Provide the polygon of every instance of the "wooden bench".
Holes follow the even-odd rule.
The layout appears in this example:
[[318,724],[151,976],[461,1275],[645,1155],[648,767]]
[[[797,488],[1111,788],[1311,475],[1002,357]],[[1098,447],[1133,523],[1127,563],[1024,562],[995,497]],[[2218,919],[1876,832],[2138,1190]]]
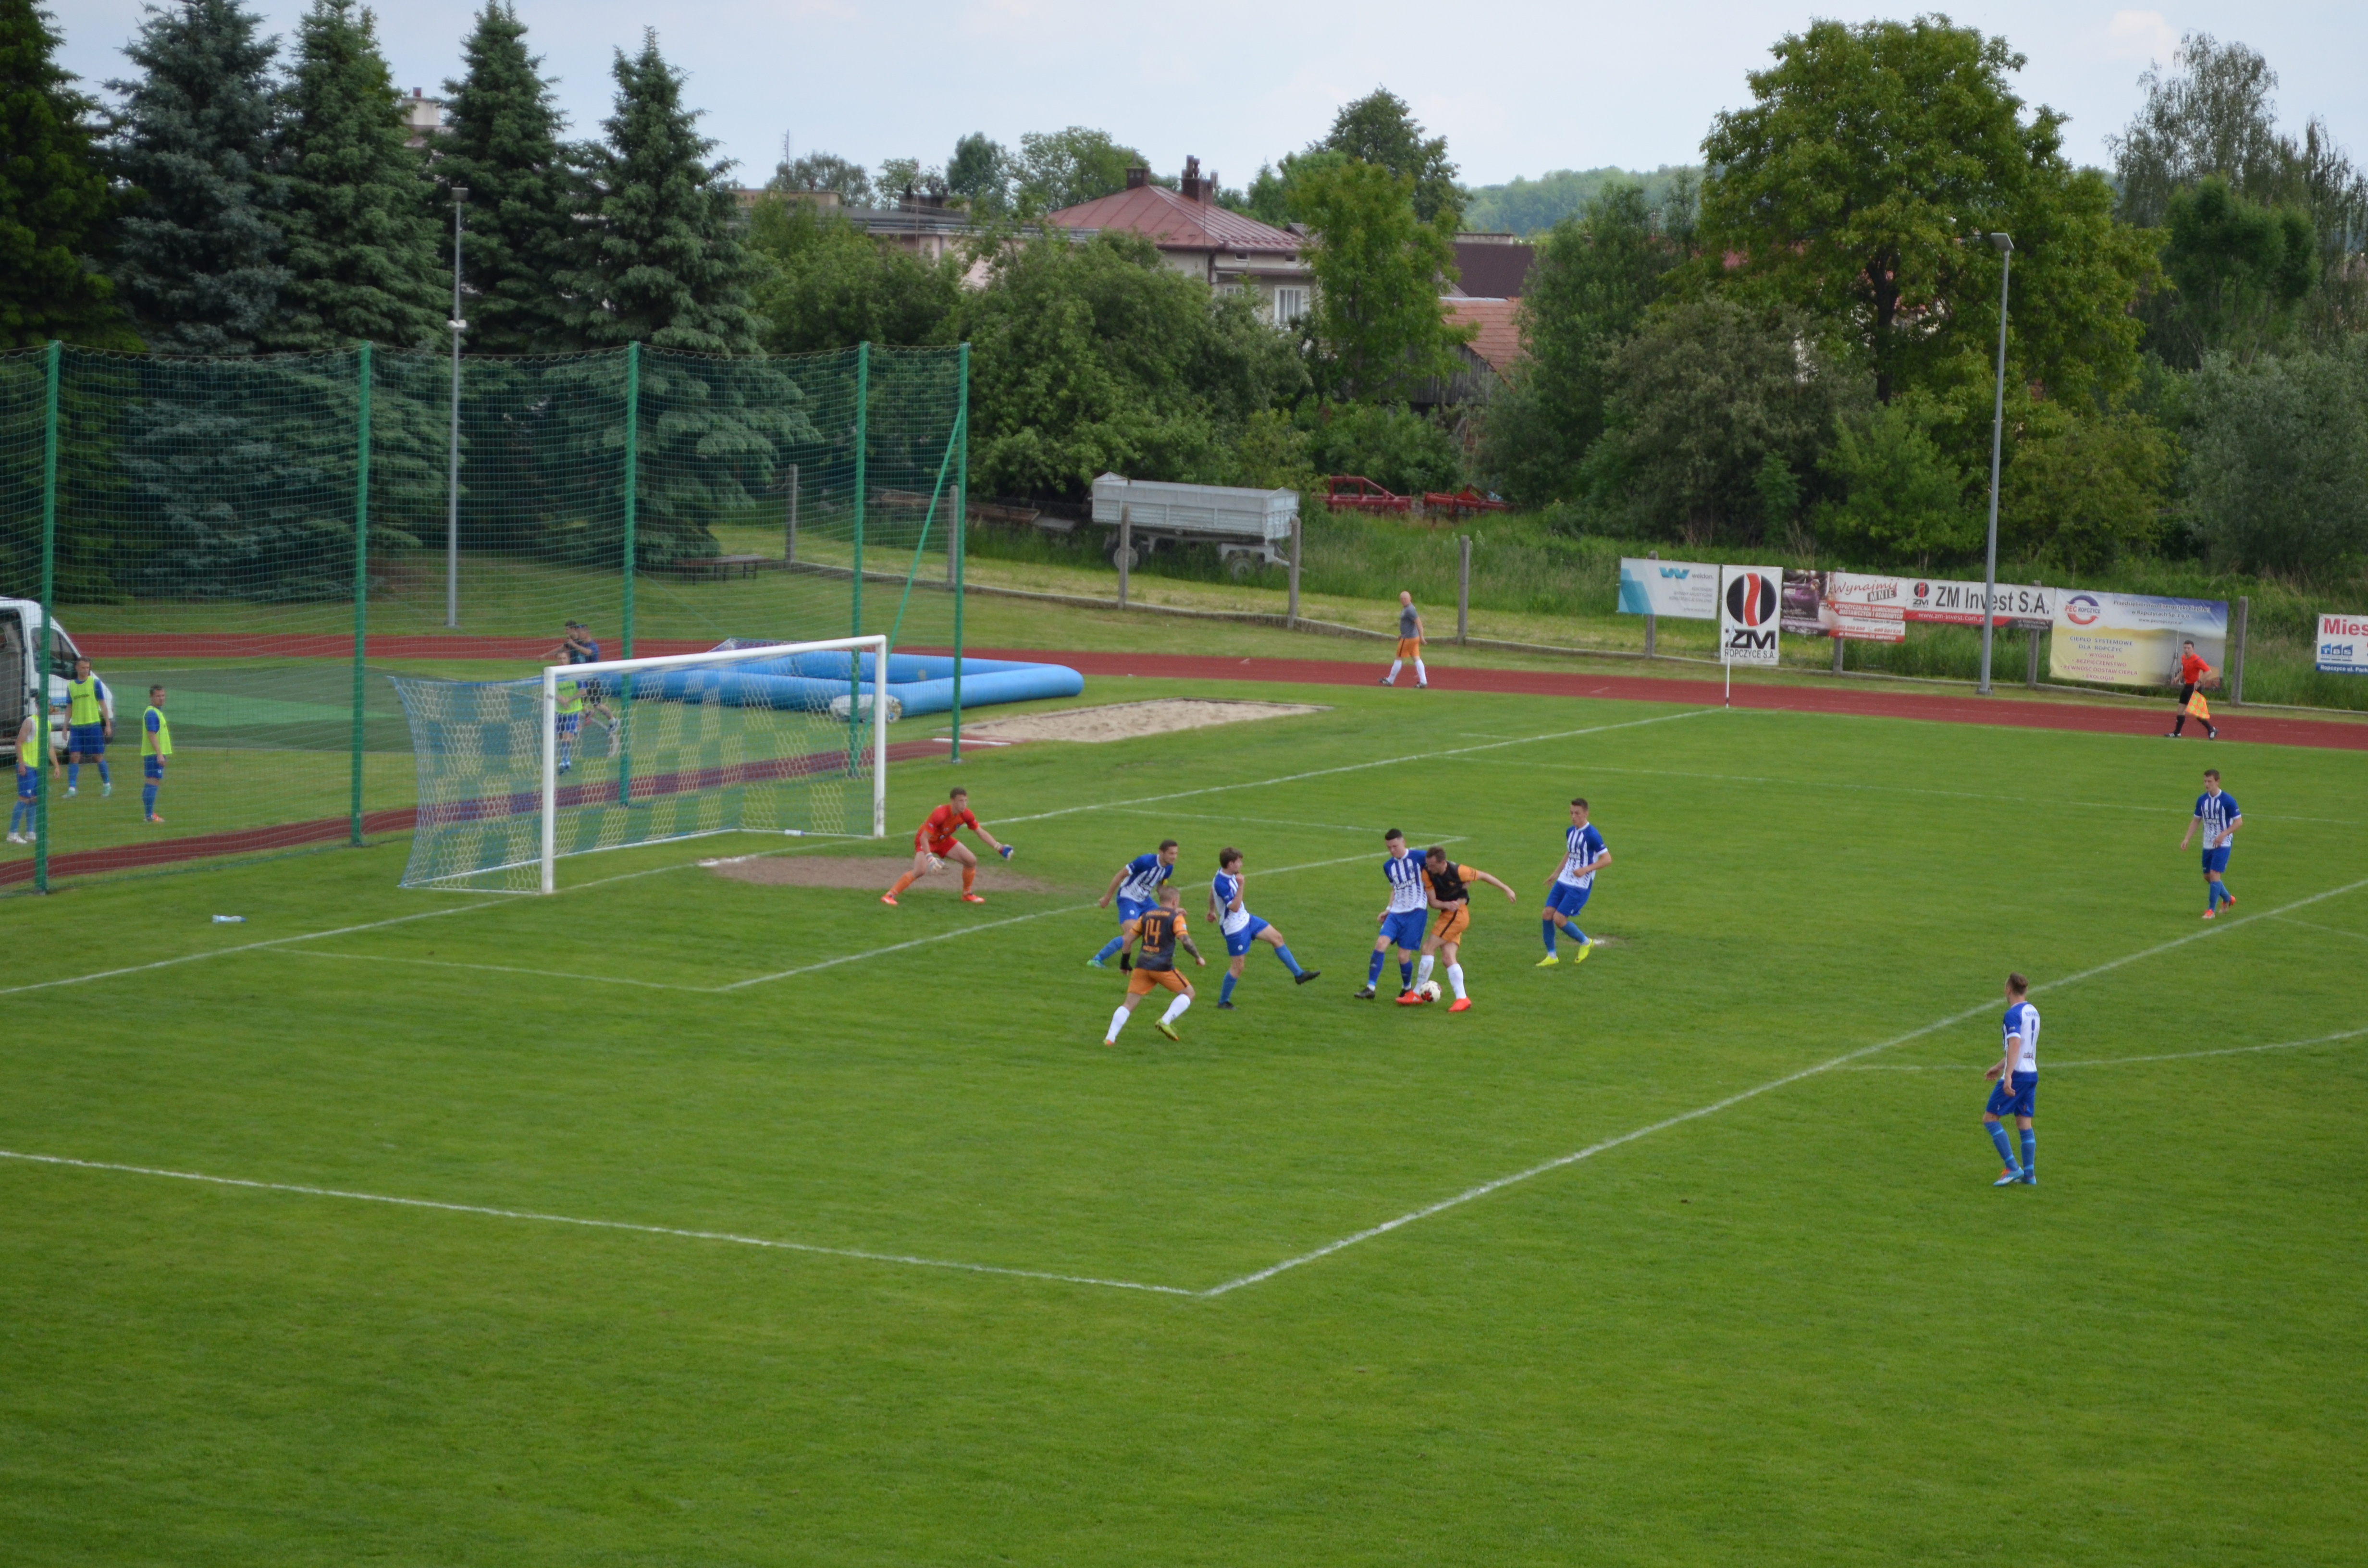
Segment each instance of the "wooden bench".
[[768,562],[768,558],[755,554],[727,554],[709,557],[678,559],[671,563],[673,569],[686,577],[712,576],[718,579],[728,579],[735,575],[752,577]]

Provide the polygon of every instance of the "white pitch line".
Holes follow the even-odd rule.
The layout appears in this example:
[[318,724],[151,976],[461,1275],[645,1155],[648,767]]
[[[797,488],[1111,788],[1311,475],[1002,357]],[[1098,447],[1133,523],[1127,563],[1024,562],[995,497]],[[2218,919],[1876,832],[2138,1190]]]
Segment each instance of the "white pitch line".
[[[1886,1040],[1860,1048],[1692,1109],[1492,1180],[1201,1292],[1204,1296],[1217,1296],[1254,1284],[1444,1211],[1663,1131],[1706,1117],[1807,1078],[1827,1073],[1972,1018],[2000,1004],[1987,1001]],[[2230,924],[2208,927],[2037,986],[2031,993],[2036,994],[2077,983],[2213,936],[2252,920],[2269,918],[2368,886],[2366,878]]]
[[2358,940],[2368,941],[2368,934],[2320,925],[2311,922],[2296,920],[2283,916],[2277,916],[2283,923],[2294,925],[2329,934],[2340,935]]
[[1576,737],[1677,721],[1725,711],[1719,709],[1691,708],[1682,711],[1631,721],[1493,742],[1470,747],[1452,748],[1324,768],[1263,779],[1204,787],[1135,800],[1079,805],[1030,815],[997,819],[1001,824],[1033,822],[1086,812],[1146,805],[1220,792],[1265,788],[1336,775],[1469,755],[1500,748]]
[[[2202,1059],[2283,1051],[2348,1041],[2368,1036],[2368,1027],[2299,1040],[2179,1052],[2066,1062],[2049,1062],[2046,1071],[2053,1072],[2068,1068],[2087,1068]],[[1943,1072],[1965,1074],[1987,1070],[1987,1065],[1858,1063],[1842,1070],[1856,1072]]]
[[755,1237],[731,1233],[586,1218],[287,1183],[269,1182],[0,1149],[0,1158],[32,1164],[160,1177],[208,1185],[382,1204],[390,1206],[698,1240],[882,1263],[1018,1278],[1188,1297],[1196,1292],[1176,1287]]

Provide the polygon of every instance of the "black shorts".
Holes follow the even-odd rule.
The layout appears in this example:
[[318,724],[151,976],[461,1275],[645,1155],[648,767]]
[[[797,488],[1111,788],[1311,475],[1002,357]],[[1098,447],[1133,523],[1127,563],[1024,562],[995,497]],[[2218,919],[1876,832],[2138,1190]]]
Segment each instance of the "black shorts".
[[2195,683],[2183,683],[2179,699],[2180,706],[2183,709],[2193,697],[2197,688]]

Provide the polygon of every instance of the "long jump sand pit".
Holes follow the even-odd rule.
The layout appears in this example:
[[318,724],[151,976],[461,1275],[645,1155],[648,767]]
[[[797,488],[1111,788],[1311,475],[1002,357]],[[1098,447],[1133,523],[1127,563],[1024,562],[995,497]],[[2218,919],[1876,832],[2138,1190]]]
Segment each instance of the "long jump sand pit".
[[[910,857],[812,857],[771,855],[743,857],[700,863],[714,874],[757,885],[884,891],[911,866]],[[992,854],[983,855],[975,887],[980,892],[1049,892],[1058,891],[1047,883],[1011,872]],[[961,892],[960,866],[949,859],[941,870],[931,873],[912,888],[908,896],[932,892],[957,894]]]
[[1101,743],[1236,722],[1283,718],[1330,710],[1319,705],[1207,699],[1158,699],[1136,702],[1065,710],[991,721],[964,727],[964,736],[995,741],[1057,741]]

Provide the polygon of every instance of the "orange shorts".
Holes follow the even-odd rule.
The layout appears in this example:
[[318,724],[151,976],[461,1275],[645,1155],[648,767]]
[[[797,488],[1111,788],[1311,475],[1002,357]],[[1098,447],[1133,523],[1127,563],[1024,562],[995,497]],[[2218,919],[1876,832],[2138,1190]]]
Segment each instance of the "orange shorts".
[[1128,992],[1129,995],[1146,995],[1155,989],[1163,986],[1170,992],[1180,994],[1186,990],[1186,983],[1182,975],[1174,970],[1154,971],[1136,968],[1132,971]]
[[1470,924],[1469,906],[1440,913],[1430,933],[1433,941],[1441,944],[1462,940]]
[[1397,642],[1396,658],[1402,661],[1412,661],[1420,658],[1421,642],[1420,638],[1400,638]]

